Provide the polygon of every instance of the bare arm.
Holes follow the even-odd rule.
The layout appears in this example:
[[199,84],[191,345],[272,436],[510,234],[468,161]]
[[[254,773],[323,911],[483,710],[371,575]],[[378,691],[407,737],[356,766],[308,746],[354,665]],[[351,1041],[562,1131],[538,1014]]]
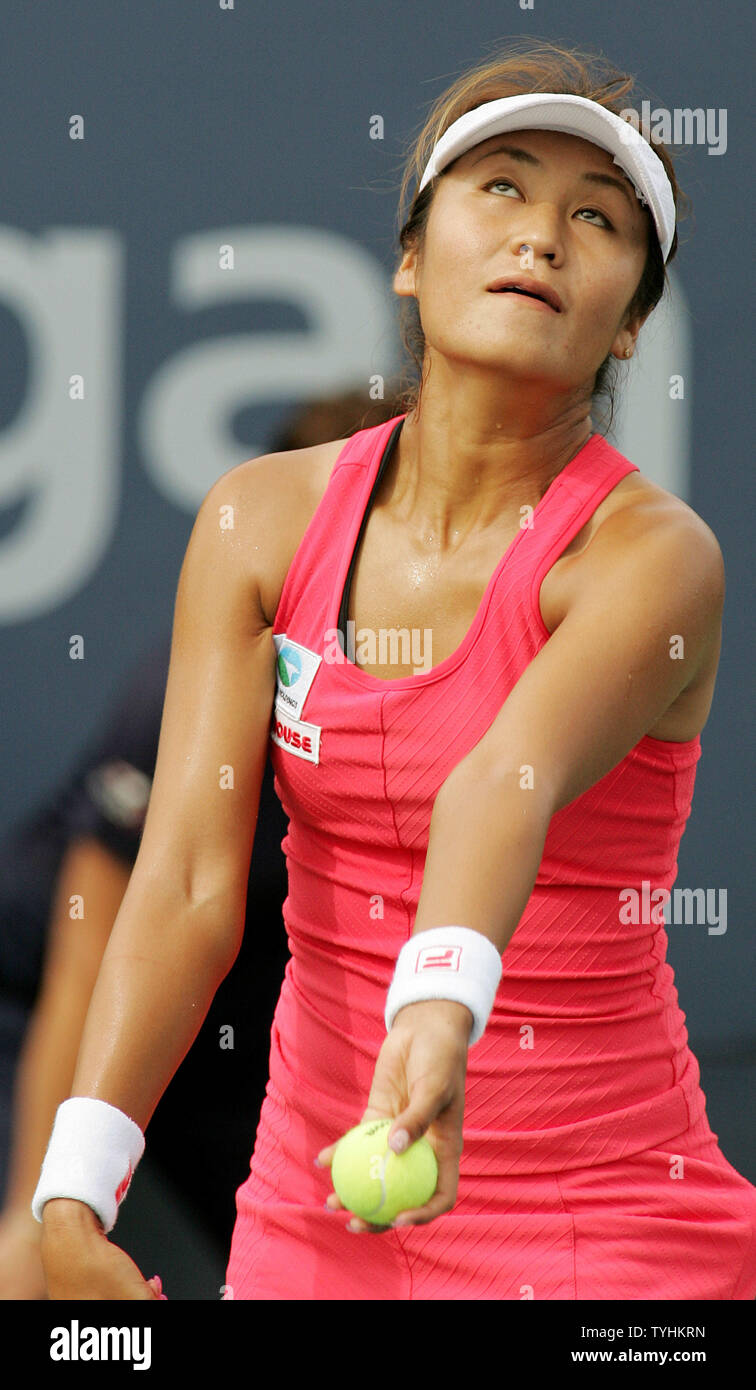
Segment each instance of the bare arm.
[[[182,567],[177,593],[170,663],[154,779],[139,853],[105,951],[86,1019],[71,1094],[102,1099],[119,1108],[145,1129],[166,1087],[194,1041],[218,987],[238,953],[245,919],[247,882],[265,760],[275,679],[275,644],[260,602],[259,576],[270,560],[276,532],[276,490],[270,486],[269,460],[261,458],[230,471],[208,493],[197,516]],[[44,1226],[66,1215],[93,1230],[98,1220],[85,1204],[58,1198],[44,1206]],[[233,508],[234,529],[221,529],[221,508]]]
[[524,672],[483,737],[447,778],[434,804],[424,876],[413,933],[447,922],[465,924],[487,935],[502,953],[513,935],[534,886],[551,817],[602,778],[618,764],[691,683],[720,640],[725,574],[716,538],[695,515],[670,522],[644,517],[640,527],[621,514],[607,520],[586,554],[580,587],[567,615]]

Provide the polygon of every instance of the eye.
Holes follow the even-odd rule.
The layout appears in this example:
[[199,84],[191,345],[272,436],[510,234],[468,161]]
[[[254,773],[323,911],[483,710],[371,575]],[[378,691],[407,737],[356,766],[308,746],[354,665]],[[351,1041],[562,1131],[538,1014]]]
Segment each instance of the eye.
[[[607,229],[613,230],[613,225],[605,214],[599,210],[594,208],[587,207],[578,210],[581,212],[588,212],[603,219]],[[502,186],[519,191],[514,184],[507,180],[501,179],[495,179],[483,186],[488,190],[498,186]]]
[[515,185],[504,179],[496,179],[485,185],[486,190],[497,185],[505,186],[511,188],[515,188]]
[[590,208],[584,208],[579,210],[582,212],[590,212],[596,214],[602,218],[608,229],[612,229],[612,224],[606,216],[605,214],[596,209]]

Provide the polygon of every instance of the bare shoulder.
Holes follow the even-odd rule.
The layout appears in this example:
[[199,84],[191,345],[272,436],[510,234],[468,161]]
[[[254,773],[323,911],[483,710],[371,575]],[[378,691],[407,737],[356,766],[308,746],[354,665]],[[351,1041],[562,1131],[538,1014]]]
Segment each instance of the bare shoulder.
[[630,561],[633,554],[638,554],[638,563],[643,563],[640,541],[646,541],[661,554],[669,550],[676,567],[682,563],[684,574],[697,584],[703,585],[715,607],[719,597],[723,597],[725,576],[723,556],[716,535],[704,520],[684,501],[636,472],[625,477],[609,497],[617,494],[614,502],[600,518],[595,539],[601,538],[604,558],[610,549],[621,549]]
[[328,484],[335,462],[348,441],[340,439],[312,446],[259,456],[242,462],[223,474],[212,487],[204,502],[213,508],[227,506],[233,509],[233,529],[241,566],[258,594],[261,614],[266,626],[272,626],[289,566]]
[[702,518],[682,500],[638,473],[627,474],[611,491],[560,557],[560,586],[563,617],[585,586],[594,584],[605,566],[616,566],[618,560],[631,571],[634,563],[641,566],[670,555],[676,568],[682,567],[681,576],[704,590],[715,610],[723,597],[725,578],[723,557],[716,535]]
[[594,514],[589,534],[581,535],[579,546],[567,560],[559,580],[559,620],[563,618],[574,604],[601,593],[610,577],[615,580],[620,566],[629,600],[635,585],[647,593],[649,586],[677,614],[697,653],[689,682],[660,721],[649,732],[658,739],[676,741],[692,738],[704,727],[711,706],[720,654],[725,583],[724,561],[717,537],[705,521],[687,503],[637,473],[626,475]]

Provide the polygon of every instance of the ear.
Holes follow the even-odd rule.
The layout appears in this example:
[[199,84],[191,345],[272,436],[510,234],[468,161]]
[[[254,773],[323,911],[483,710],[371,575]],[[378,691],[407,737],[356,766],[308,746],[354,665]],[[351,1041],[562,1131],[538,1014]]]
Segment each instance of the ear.
[[[637,339],[640,329],[651,311],[650,309],[645,315],[628,319],[618,331],[610,349],[611,354],[623,360],[634,353]],[[630,354],[625,350],[631,349]]]
[[414,243],[405,251],[400,264],[394,274],[393,281],[394,292],[401,297],[416,297],[417,251],[416,245]]

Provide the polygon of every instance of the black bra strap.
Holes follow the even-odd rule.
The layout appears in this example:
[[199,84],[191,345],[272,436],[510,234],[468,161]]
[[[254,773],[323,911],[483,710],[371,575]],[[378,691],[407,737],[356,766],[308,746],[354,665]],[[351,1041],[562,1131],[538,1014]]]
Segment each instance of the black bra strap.
[[345,651],[347,617],[352,578],[356,563],[356,558],[374,498],[393,452],[404,422],[404,416],[395,425],[385,445],[383,455],[370,494],[353,552],[346,578],[338,618],[338,630],[341,648]]

